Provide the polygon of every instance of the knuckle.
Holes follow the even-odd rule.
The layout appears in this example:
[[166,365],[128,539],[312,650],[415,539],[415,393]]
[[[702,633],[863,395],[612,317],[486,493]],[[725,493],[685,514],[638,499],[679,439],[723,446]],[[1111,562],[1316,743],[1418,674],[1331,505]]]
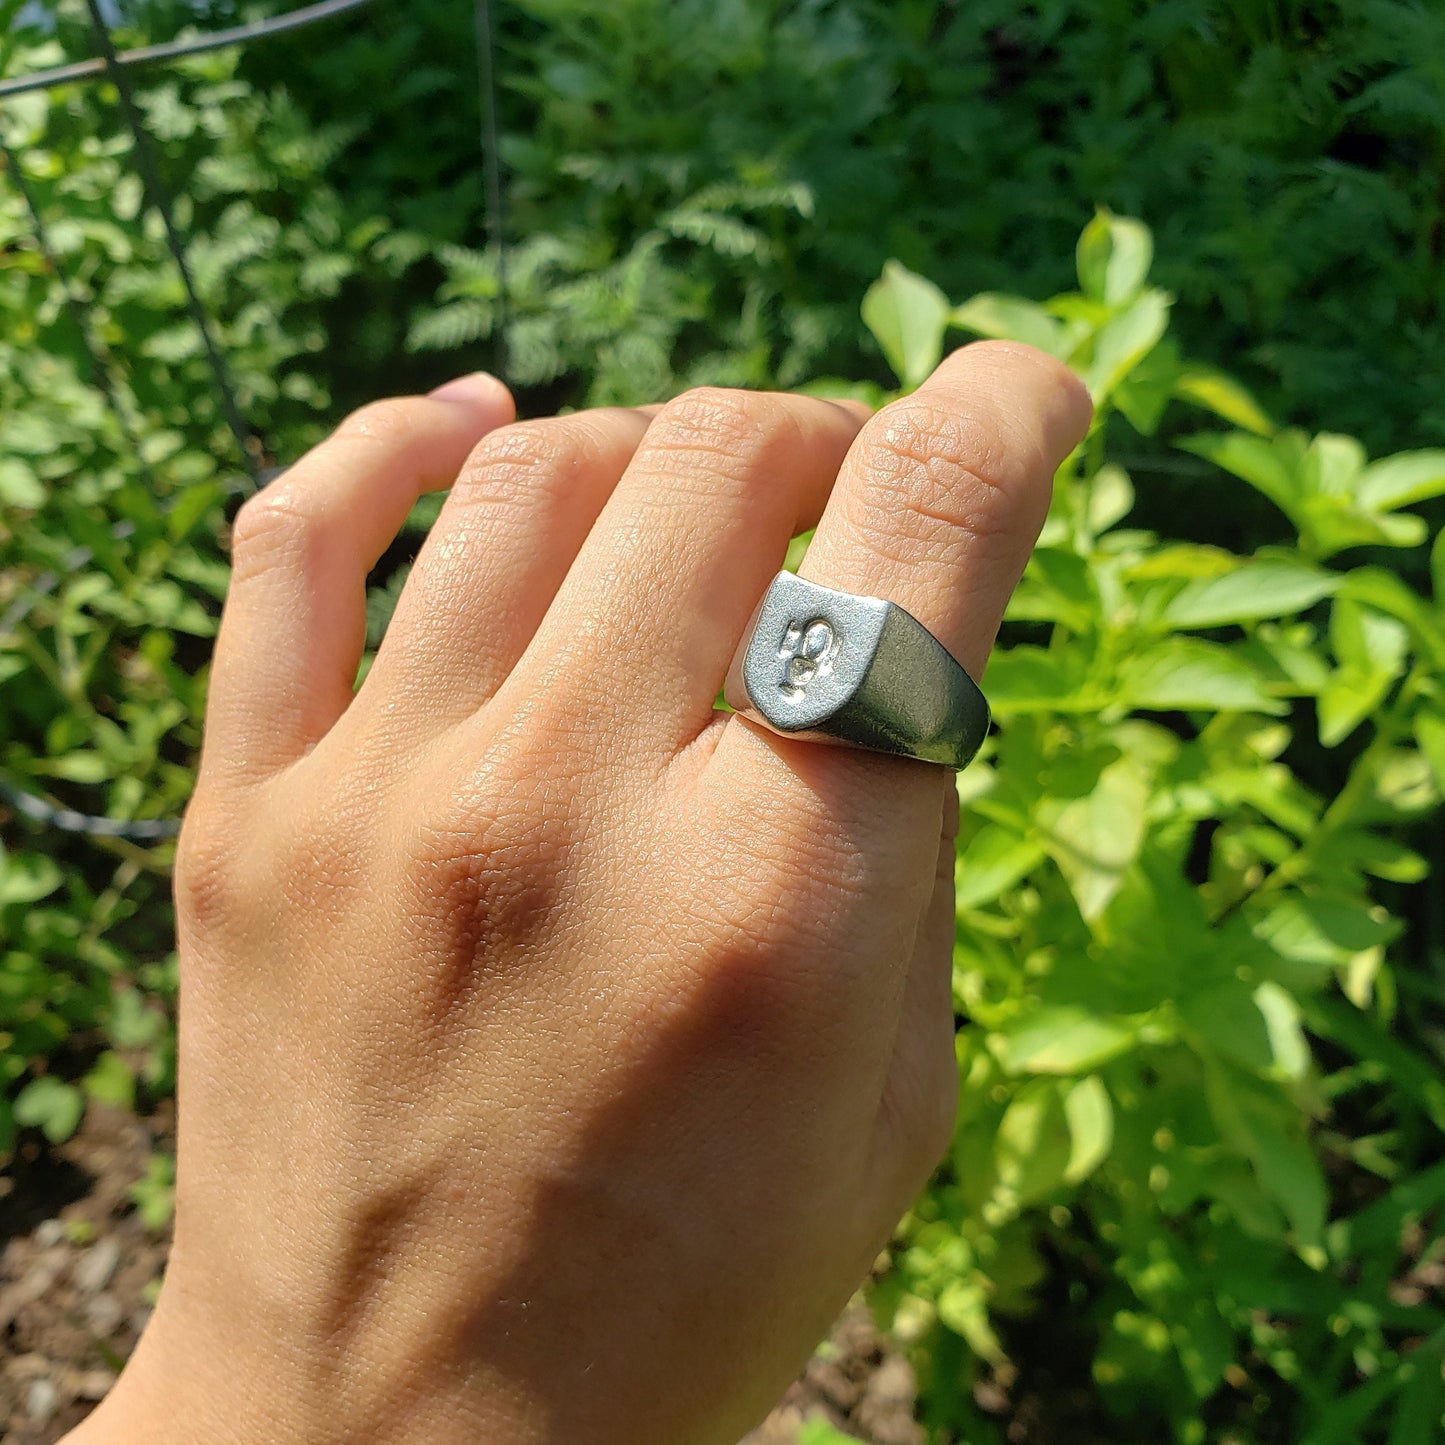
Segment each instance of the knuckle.
[[865,484],[854,520],[875,528],[885,523],[890,531],[906,530],[909,540],[936,533],[940,525],[984,538],[1011,532],[1042,517],[1048,506],[1051,483],[1036,446],[1001,428],[995,420],[948,408],[915,396],[890,404],[864,427]]
[[231,542],[235,579],[239,581],[265,572],[279,561],[306,547],[317,529],[318,517],[305,501],[301,489],[278,481],[246,501],[238,512],[232,526]]
[[905,1067],[894,1074],[884,1095],[882,1123],[891,1142],[902,1196],[909,1201],[947,1153],[953,1141],[958,1109],[958,1070],[951,1027],[939,1030],[934,1047],[922,1048],[915,1039],[907,1047]]
[[209,931],[227,914],[231,895],[230,846],[224,831],[212,822],[210,811],[198,798],[186,810],[180,836],[176,842],[175,883],[176,914],[185,932],[192,928]]
[[460,503],[475,505],[521,493],[530,493],[553,477],[571,474],[588,459],[585,444],[576,428],[560,426],[553,419],[512,423],[486,436],[473,451],[460,476],[454,493]]
[[698,387],[685,392],[667,404],[649,428],[648,445],[682,454],[702,452],[728,463],[728,475],[742,475],[738,467],[754,456],[762,440],[776,429],[778,408],[761,394],[721,387]]
[[453,939],[450,954],[469,969],[484,952],[514,948],[537,936],[556,919],[564,898],[570,866],[570,828],[564,812],[553,804],[551,787],[526,762],[503,744],[494,750],[481,769],[419,815],[408,809],[404,864],[415,907],[435,918]]
[[749,430],[755,425],[759,414],[765,407],[765,398],[759,394],[740,389],[717,386],[701,386],[686,390],[665,405],[657,420],[664,428],[682,435],[691,433],[703,438],[721,434]]
[[652,472],[670,482],[677,499],[692,505],[703,487],[714,504],[746,505],[750,517],[754,506],[790,507],[790,490],[777,486],[774,460],[788,467],[796,466],[796,453],[811,442],[792,399],[772,394],[717,387],[699,387],[686,392],[667,404],[652,422],[645,443]]
[[720,837],[712,841],[702,859],[702,876],[728,881],[723,888],[696,890],[674,900],[686,936],[694,942],[694,969],[712,1004],[749,1034],[765,1039],[778,1031],[790,1037],[802,1023],[815,1030],[837,1026],[836,1008],[867,963],[835,944],[872,895],[860,859],[847,859],[837,851],[796,837],[796,830],[770,830],[761,825],[757,835]]
[[416,397],[397,397],[382,399],[368,403],[348,415],[336,429],[334,436],[341,439],[383,442],[394,441],[416,428],[422,418],[426,400]]
[[539,938],[555,920],[562,891],[557,850],[535,825],[529,828],[516,814],[476,809],[435,814],[416,823],[406,865],[414,915],[429,919],[442,935],[440,978],[453,980],[446,992],[461,993],[481,961],[502,959]]
[[179,927],[183,935],[211,935],[234,920],[250,894],[239,865],[236,820],[223,814],[214,803],[197,794],[186,811],[177,844],[173,875],[173,887]]

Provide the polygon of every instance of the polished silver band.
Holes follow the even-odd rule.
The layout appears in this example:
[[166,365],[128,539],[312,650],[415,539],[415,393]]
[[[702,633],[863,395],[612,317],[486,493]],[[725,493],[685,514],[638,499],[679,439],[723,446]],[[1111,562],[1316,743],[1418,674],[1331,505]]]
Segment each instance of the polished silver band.
[[984,697],[962,666],[920,622],[898,605],[879,598],[835,591],[783,571],[775,578],[756,611],[728,673],[724,697],[734,710],[782,735],[918,758],[960,769],[973,758],[988,731],[989,713]]

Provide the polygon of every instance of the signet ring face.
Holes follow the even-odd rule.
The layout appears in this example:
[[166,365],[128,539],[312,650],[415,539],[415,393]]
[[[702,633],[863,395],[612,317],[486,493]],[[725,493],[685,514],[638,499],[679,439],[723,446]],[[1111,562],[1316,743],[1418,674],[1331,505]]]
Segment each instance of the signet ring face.
[[906,756],[960,769],[974,757],[989,728],[989,713],[984,697],[962,666],[928,630],[902,607],[880,598],[831,590],[785,571],[774,579],[753,617],[729,670],[724,692],[728,705],[757,723],[785,736]]

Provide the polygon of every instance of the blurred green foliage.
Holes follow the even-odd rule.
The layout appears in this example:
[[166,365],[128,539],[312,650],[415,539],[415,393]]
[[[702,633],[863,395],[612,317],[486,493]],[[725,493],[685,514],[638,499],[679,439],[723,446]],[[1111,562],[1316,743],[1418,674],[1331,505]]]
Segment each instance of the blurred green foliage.
[[[1445,1109],[1440,804],[1445,781],[1445,555],[1427,520],[1445,474],[1445,430],[1442,292],[1445,11],[1409,0],[1089,0],[957,5],[940,0],[515,0],[497,9],[509,249],[506,305],[485,221],[470,5],[421,0],[279,42],[143,72],[142,100],[257,447],[251,465],[290,460],[351,402],[429,384],[499,354],[530,408],[665,396],[694,381],[854,390],[876,402],[921,380],[950,336],[1010,335],[1063,355],[1088,379],[1100,412],[1070,464],[986,681],[999,725],[988,753],[963,777],[956,982],[963,1105],[952,1158],[905,1225],[873,1300],[915,1354],[933,1439],[987,1445],[1008,1437],[982,1404],[1007,1395],[1056,1439],[1418,1445],[1440,1438]],[[227,580],[225,515],[245,476],[108,86],[0,102],[0,125],[46,218],[63,276],[45,262],[16,186],[0,184],[0,781],[112,819],[175,816],[194,775],[209,640]],[[64,834],[14,817],[0,853],[0,1153],[20,1126],[63,1139],[91,1099],[143,1106],[174,1086],[170,847]],[[78,4],[64,0],[54,35],[20,23],[20,0],[0,0],[0,74],[89,54]],[[237,18],[232,4],[133,0],[137,39]],[[103,400],[64,298],[79,295],[119,409]],[[149,1221],[169,1211],[171,1176],[160,1159],[134,1195]],[[379,640],[405,572],[389,564],[369,608],[369,642]]]
[[[1221,373],[1183,361],[1167,335],[1172,298],[1149,283],[1153,239],[1141,224],[1100,212],[1077,244],[1078,289],[1040,303],[987,293],[954,307],[934,284],[892,262],[862,309],[906,389],[933,370],[949,328],[1033,342],[1082,373],[1097,403],[1091,435],[1060,472],[1045,532],[1007,612],[1007,641],[985,678],[997,728],[983,759],[961,775],[955,992],[963,1089],[952,1156],[905,1226],[875,1300],[923,1363],[930,1423],[970,1441],[995,1438],[970,1393],[982,1370],[1067,1400],[1064,1352],[1016,1360],[1019,1339],[1067,1338],[1091,1391],[1141,1439],[1431,1442],[1445,1413],[1445,1299],[1410,1285],[1411,1271],[1437,1264],[1445,1169],[1436,1162],[1445,1115],[1438,981],[1439,922],[1405,942],[1409,892],[1427,880],[1445,784],[1445,536],[1428,552],[1433,600],[1404,583],[1384,549],[1421,549],[1429,528],[1410,508],[1445,493],[1445,449],[1400,453],[1372,462],[1352,437],[1277,428],[1245,390]],[[1131,525],[1136,493],[1116,450],[1181,410],[1232,425],[1189,433],[1177,445],[1212,464],[1200,484],[1222,508],[1251,486],[1288,518],[1296,540],[1240,553]],[[1340,786],[1312,787],[1307,774],[1322,752]]]
[[[204,693],[204,664],[228,577],[221,504],[245,476],[155,215],[148,212],[111,91],[97,84],[14,98],[0,106],[0,131],[38,207],[57,267],[42,253],[21,189],[9,178],[0,190],[0,747],[0,781],[71,808],[120,820],[175,817],[191,790]],[[345,230],[342,204],[323,176],[341,138],[315,131],[284,95],[261,96],[235,76],[235,52],[200,58],[153,77],[141,103],[179,193],[178,216],[197,233],[191,260],[246,409],[268,448],[289,456],[320,434],[329,394],[313,363],[326,337],[320,309],[374,238]],[[117,1104],[172,1087],[174,963],[168,880],[170,845],[145,846],[17,825],[0,848],[0,1154],[9,1149],[15,1124],[39,1127],[56,1140],[75,1129],[87,1096]],[[17,0],[0,5],[0,70],[9,73],[50,66],[82,49],[71,26],[49,40],[16,26]],[[79,324],[67,294],[87,313]],[[96,1057],[96,1029],[108,1047]]]
[[[625,395],[650,396],[699,376],[793,384],[820,369],[855,376],[878,366],[857,329],[854,301],[891,255],[958,295],[1005,288],[1045,296],[1069,283],[1063,259],[1095,203],[1148,219],[1160,239],[1159,283],[1181,298],[1181,338],[1190,354],[1242,373],[1272,411],[1360,436],[1371,451],[1422,444],[1445,429],[1445,364],[1435,343],[1445,299],[1445,9],[1413,0],[1042,0],[1026,7],[999,0],[668,0],[515,0],[497,6],[509,234],[517,251],[511,348],[526,378],[568,378],[572,397]],[[256,48],[244,64],[254,76],[286,82],[317,122],[363,126],[347,157],[348,193],[432,241],[413,281],[447,274],[438,309],[391,305],[389,322],[367,318],[376,358],[412,344],[464,345],[495,323],[495,261],[478,258],[483,228],[470,6],[425,0],[309,46]]]

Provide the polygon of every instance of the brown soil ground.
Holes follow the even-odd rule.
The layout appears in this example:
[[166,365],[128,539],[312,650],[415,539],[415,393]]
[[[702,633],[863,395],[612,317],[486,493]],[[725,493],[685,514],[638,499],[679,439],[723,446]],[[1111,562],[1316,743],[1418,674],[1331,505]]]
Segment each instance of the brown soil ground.
[[[165,1263],[169,1238],[147,1231],[132,1206],[129,1188],[144,1174],[152,1151],[174,1147],[170,1112],[145,1120],[92,1104],[77,1136],[58,1148],[28,1135],[0,1182],[0,1438],[8,1445],[54,1445],[110,1388],[146,1321]],[[819,1414],[869,1445],[923,1445],[924,1436],[914,1417],[916,1388],[910,1367],[859,1307],[846,1313],[823,1348],[772,1415],[742,1445],[792,1445],[804,1420]]]
[[10,1445],[49,1445],[82,1419],[110,1387],[145,1323],[166,1256],[168,1240],[148,1232],[135,1213],[128,1193],[157,1147],[170,1147],[171,1127],[168,1113],[149,1120],[92,1105],[77,1136],[56,1149],[27,1134],[0,1183],[0,1437]]

